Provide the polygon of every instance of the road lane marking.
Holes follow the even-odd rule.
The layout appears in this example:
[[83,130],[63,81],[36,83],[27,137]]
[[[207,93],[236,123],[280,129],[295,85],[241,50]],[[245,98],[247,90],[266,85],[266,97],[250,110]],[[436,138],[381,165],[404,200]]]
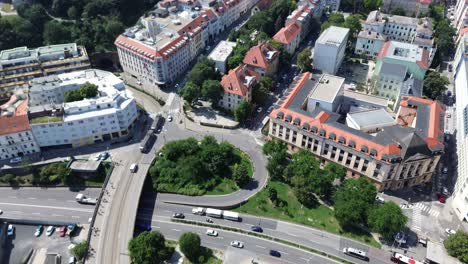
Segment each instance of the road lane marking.
[[287,255],[290,254],[282,251],[277,251],[281,253],[282,254]]
[[158,229],[162,228],[159,226],[153,226],[154,228]]
[[33,197],[29,197],[26,199],[36,200],[38,198]]
[[262,246],[256,245],[256,247],[264,249],[265,249],[267,248]]
[[57,199],[52,199],[50,198],[46,200],[52,201],[55,201]]
[[299,258],[305,261],[309,261],[309,259],[301,257]]
[[34,212],[36,213],[32,213],[30,214],[36,215],[40,215],[40,213]]
[[63,210],[74,211],[87,212],[91,213],[95,210],[91,209],[74,208],[64,207],[58,207],[50,206],[36,205],[26,204],[10,203],[6,203],[0,202],[0,205],[7,205],[24,207],[43,208],[54,209]]
[[78,216],[72,216],[72,218],[81,218]]
[[73,200],[66,200],[66,202],[70,202],[75,203],[75,201]]
[[17,196],[7,196],[10,198],[17,198]]
[[218,238],[220,239],[224,239],[224,237],[219,236]]
[[299,237],[297,235],[290,233],[289,234],[289,235],[295,237]]
[[52,214],[52,216],[60,217],[64,215],[55,214]]
[[177,229],[170,229],[177,232],[181,232],[181,230]]
[[24,212],[18,211],[9,211],[9,213],[20,213],[20,214]]

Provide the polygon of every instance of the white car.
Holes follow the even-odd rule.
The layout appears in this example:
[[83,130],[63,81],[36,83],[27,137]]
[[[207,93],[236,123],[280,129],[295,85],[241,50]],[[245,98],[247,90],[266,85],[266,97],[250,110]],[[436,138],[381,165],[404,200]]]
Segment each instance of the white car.
[[257,110],[258,113],[260,113],[264,110],[263,109],[262,107],[258,107]]
[[456,233],[456,231],[452,229],[448,228],[444,230],[446,231],[445,232],[449,235],[457,234]]
[[22,160],[22,158],[21,157],[17,157],[10,160],[11,165],[12,164],[20,163]]
[[2,212],[4,211],[0,210],[0,215],[4,213]]
[[385,203],[385,199],[381,197],[377,196],[376,196],[375,200],[379,203],[384,204]]
[[46,235],[49,236],[51,236],[53,233],[55,229],[55,227],[53,226],[49,226],[46,231]]
[[13,225],[9,224],[7,230],[7,236],[13,236],[15,231],[15,229]]
[[214,237],[218,236],[218,232],[212,229],[208,229],[206,232],[207,235],[210,236],[214,236]]
[[170,123],[171,121],[172,123],[173,117],[169,115],[167,118],[167,119]]
[[448,168],[447,167],[443,167],[442,172],[444,173],[448,173]]
[[244,246],[242,242],[235,240],[233,241],[231,241],[230,245],[233,247],[239,248],[243,248]]

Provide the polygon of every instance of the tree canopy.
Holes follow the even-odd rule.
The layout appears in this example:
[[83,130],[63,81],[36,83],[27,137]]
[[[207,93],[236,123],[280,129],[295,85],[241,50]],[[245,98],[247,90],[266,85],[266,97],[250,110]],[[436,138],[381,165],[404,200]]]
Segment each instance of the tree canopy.
[[278,140],[271,140],[264,144],[262,149],[264,154],[268,156],[267,170],[268,170],[270,178],[275,180],[284,181],[289,181],[289,179],[284,179],[285,175],[284,172],[286,168],[288,163],[287,156],[287,149],[286,144]]
[[252,96],[252,100],[255,104],[259,105],[263,105],[266,101],[271,90],[274,85],[274,80],[271,78],[267,76],[262,76],[259,81],[260,82],[256,83],[253,89]]
[[165,237],[160,233],[156,231],[152,231],[150,232],[146,231],[133,238],[129,241],[128,248],[130,254],[130,258],[132,263],[146,264],[158,264],[165,260],[169,259],[172,255],[174,251],[174,248],[165,246]]
[[219,80],[205,80],[202,85],[201,91],[201,95],[209,100],[214,103],[217,103],[222,94],[222,88]]
[[179,238],[179,245],[182,252],[189,260],[194,260],[198,258],[201,255],[202,251],[201,244],[201,240],[197,233],[188,232],[188,233],[181,234],[183,235]]
[[90,98],[94,97],[98,95],[98,87],[95,85],[88,82],[84,83],[80,88],[76,90],[72,90],[65,92],[65,102],[71,102],[83,100],[85,98]]
[[347,179],[336,191],[334,198],[335,206],[334,204],[335,212],[335,216],[342,227],[346,228],[360,223],[364,224],[367,223],[367,216],[370,209],[375,203],[375,198],[377,194],[377,191],[375,187],[368,179],[362,177],[358,179]]
[[191,103],[195,102],[201,93],[200,89],[201,88],[191,81],[187,81],[189,82],[186,82],[182,90],[181,89],[181,94],[184,99],[185,100],[190,103]]
[[305,48],[298,54],[297,59],[297,65],[302,71],[303,72],[311,71],[312,70],[312,66],[311,49],[309,48]]
[[435,71],[430,71],[425,77],[423,85],[423,94],[429,98],[434,100],[438,98],[440,96],[448,89],[447,86],[450,83],[447,77],[440,74],[439,72]]
[[369,213],[368,222],[372,229],[377,232],[381,234],[386,240],[391,240],[396,233],[400,231],[404,228],[406,224],[408,219],[403,213],[401,209],[398,205],[391,201],[383,204],[375,206]]
[[444,241],[444,245],[449,255],[450,255],[457,258],[463,263],[468,263],[468,234],[460,230],[455,233],[455,234],[451,235]]
[[249,103],[246,101],[244,100],[240,102],[239,105],[235,108],[234,113],[235,120],[240,123],[244,123],[247,119],[251,111],[251,107]]

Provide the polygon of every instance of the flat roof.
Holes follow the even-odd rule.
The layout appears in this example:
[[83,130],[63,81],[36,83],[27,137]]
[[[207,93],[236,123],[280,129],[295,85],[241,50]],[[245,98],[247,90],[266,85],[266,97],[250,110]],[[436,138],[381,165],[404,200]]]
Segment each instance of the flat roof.
[[101,162],[100,160],[75,160],[71,162],[70,168],[71,170],[76,171],[81,171],[94,172],[98,169]]
[[445,249],[442,244],[435,243],[429,240],[427,243],[427,249],[426,258],[434,262],[442,264],[461,264],[461,262],[447,254],[447,253]]
[[407,71],[407,66],[399,64],[386,62],[384,61],[382,64],[380,72],[380,74],[390,75],[398,77],[403,80],[404,79],[405,79]]
[[340,77],[333,75],[327,74],[323,74],[315,85],[309,96],[311,98],[332,103],[335,99],[338,93],[342,88],[345,78]]
[[348,113],[347,117],[349,118],[357,125],[362,129],[365,128],[379,126],[388,126],[396,124],[395,119],[384,109],[380,108],[380,109],[364,111],[360,112],[352,113]]
[[347,28],[332,26],[331,26],[325,30],[319,37],[317,41],[318,43],[332,45],[339,45],[346,40],[350,30]]
[[383,107],[387,107],[388,105],[388,100],[387,98],[371,95],[361,93],[348,90],[345,90],[344,92],[344,96],[349,98],[361,101],[378,105],[380,105]]
[[225,41],[220,41],[219,43],[209,55],[208,57],[213,60],[216,61],[225,61],[231,54],[236,44],[235,42]]

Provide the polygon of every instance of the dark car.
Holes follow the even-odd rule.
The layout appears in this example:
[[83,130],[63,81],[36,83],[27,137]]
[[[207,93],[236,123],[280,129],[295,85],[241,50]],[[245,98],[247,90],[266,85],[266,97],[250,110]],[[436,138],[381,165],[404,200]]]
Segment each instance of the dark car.
[[143,223],[139,223],[138,226],[139,228],[145,231],[151,231],[152,229],[151,225]]
[[450,63],[448,66],[448,71],[451,72],[452,72],[453,68],[453,67]]
[[446,201],[445,197],[440,193],[437,193],[437,198],[440,203],[445,203]]
[[184,219],[185,217],[183,213],[174,213],[173,216],[173,218]]
[[279,251],[275,250],[270,250],[269,254],[272,256],[279,257],[281,257],[281,253]]
[[261,232],[259,233],[263,232],[263,230],[260,226],[253,226],[252,225],[251,230],[257,232]]

